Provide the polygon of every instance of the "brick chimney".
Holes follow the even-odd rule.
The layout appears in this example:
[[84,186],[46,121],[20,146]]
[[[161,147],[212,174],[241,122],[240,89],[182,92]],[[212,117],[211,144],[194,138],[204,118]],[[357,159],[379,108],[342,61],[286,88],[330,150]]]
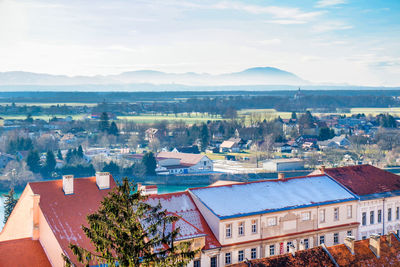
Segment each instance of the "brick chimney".
[[374,234],[370,236],[369,241],[369,246],[370,248],[376,256],[378,258],[380,258],[380,236],[376,234]]
[[65,195],[75,194],[74,193],[74,176],[72,175],[64,175],[62,176],[63,184],[63,190]]
[[109,189],[110,187],[110,173],[108,172],[96,172],[96,183],[98,187],[100,190],[105,189]]
[[344,239],[344,243],[348,248],[351,252],[353,256],[355,252],[354,248],[355,238],[354,236],[353,236],[348,236]]
[[388,246],[391,247],[392,245],[392,240],[394,234],[396,234],[392,231],[389,231],[388,235],[387,233],[387,238]]
[[320,169],[321,174],[325,174],[325,165],[321,165],[319,171]]
[[278,179],[281,180],[285,178],[285,174],[283,173],[278,173]]

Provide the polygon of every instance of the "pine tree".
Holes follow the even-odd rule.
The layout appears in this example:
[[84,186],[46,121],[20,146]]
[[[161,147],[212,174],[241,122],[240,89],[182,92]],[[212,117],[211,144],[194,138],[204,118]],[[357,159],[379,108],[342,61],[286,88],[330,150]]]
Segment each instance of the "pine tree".
[[99,126],[99,130],[102,132],[107,132],[109,129],[109,118],[107,112],[104,112],[101,114]]
[[[102,202],[98,211],[91,215],[87,216],[88,223],[88,227],[82,226],[83,231],[90,239],[95,248],[92,252],[73,244],[69,246],[73,253],[77,256],[77,260],[87,266],[95,264],[106,264],[109,266],[183,266],[190,262],[199,251],[191,251],[191,242],[186,241],[175,243],[177,237],[179,233],[179,229],[167,232],[167,226],[177,221],[178,217],[169,214],[163,210],[160,203],[154,207],[146,203],[146,197],[142,195],[128,179],[124,178],[122,184],[112,191]],[[69,267],[72,264],[70,260],[64,254],[63,257]]]
[[26,160],[27,164],[32,172],[37,173],[39,173],[41,167],[40,164],[40,159],[39,155],[37,151],[31,150],[28,155]]
[[48,151],[46,155],[46,167],[48,172],[53,172],[55,170],[56,164],[56,160],[53,152],[52,151]]
[[84,154],[83,153],[83,149],[81,145],[80,144],[77,151],[77,155],[79,158],[83,158]]
[[8,193],[9,194],[3,194],[4,198],[5,196],[4,205],[4,224],[6,223],[14,208],[18,200],[18,199],[15,198],[15,193],[13,188],[12,187]]
[[146,170],[146,175],[155,175],[156,173],[155,171],[157,164],[156,160],[154,156],[153,152],[147,152],[149,153],[145,153],[142,159],[142,164],[145,166]]
[[63,157],[60,148],[57,153],[57,157],[59,160],[63,160]]
[[209,134],[207,125],[204,123],[203,123],[200,134],[201,148],[202,151],[206,151],[205,150],[209,143]]
[[69,163],[70,163],[71,160],[73,155],[71,149],[68,149],[66,156],[66,162]]
[[109,134],[117,136],[119,135],[119,131],[117,126],[115,122],[113,121],[110,126],[109,130]]

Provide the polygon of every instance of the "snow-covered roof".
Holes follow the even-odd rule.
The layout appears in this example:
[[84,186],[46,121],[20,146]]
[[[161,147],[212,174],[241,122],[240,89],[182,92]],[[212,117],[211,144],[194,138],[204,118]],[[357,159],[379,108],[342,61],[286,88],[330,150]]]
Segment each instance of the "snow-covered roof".
[[245,216],[256,214],[272,212],[288,209],[292,209],[310,206],[335,203],[346,201],[356,200],[357,198],[334,180],[324,175],[309,177],[291,178],[280,180],[270,180],[213,187],[195,188],[190,190],[193,194],[217,216],[222,219]]

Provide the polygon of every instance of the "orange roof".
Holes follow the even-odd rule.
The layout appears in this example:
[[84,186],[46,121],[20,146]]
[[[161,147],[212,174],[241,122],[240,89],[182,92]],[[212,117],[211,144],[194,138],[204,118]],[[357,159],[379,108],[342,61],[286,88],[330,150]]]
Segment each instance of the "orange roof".
[[[95,176],[88,178],[78,178],[74,179],[74,194],[70,195],[65,195],[62,188],[62,180],[55,180],[51,181],[28,183],[34,194],[40,194],[40,200],[39,206],[45,217],[58,242],[66,255],[76,264],[76,258],[68,247],[71,242],[87,249],[94,250],[94,248],[90,241],[86,236],[81,228],[82,224],[88,226],[86,216],[98,210],[100,203],[103,199],[112,189],[99,190],[97,186]],[[111,175],[110,180],[110,187],[113,188],[117,185]]]
[[396,191],[400,190],[400,176],[384,170],[375,167],[370,165],[357,165],[353,166],[334,168],[329,168],[325,169],[325,173],[346,187],[354,193],[361,196],[379,193]]
[[180,159],[180,163],[183,165],[194,165],[198,163],[205,155],[201,154],[184,153],[174,152],[160,152],[157,154],[157,158],[169,158]]
[[[326,252],[320,247],[315,247],[307,250],[297,251],[294,257],[291,253],[254,260],[251,260],[251,266],[274,266],[278,267],[285,266],[305,266],[309,267],[330,266],[335,266],[331,260]],[[230,265],[230,266],[241,267],[248,267],[249,265],[244,262]]]
[[328,247],[328,250],[331,254],[339,266],[400,266],[400,242],[398,238],[393,234],[391,234],[392,245],[393,246],[389,247],[388,240],[388,236],[381,236],[380,238],[381,254],[379,258],[373,253],[369,246],[369,239],[362,240],[354,242],[354,256],[350,251],[348,247],[343,244],[330,247]]
[[44,267],[51,266],[43,249],[39,241],[35,241],[30,238],[26,238],[20,239],[0,242],[0,266],[15,267],[25,266],[38,267]]
[[157,205],[159,201],[163,208],[167,210],[168,213],[178,217],[180,219],[167,228],[174,230],[179,227],[180,229],[179,235],[177,239],[189,239],[197,237],[205,236],[205,245],[203,249],[206,250],[221,247],[221,245],[215,237],[204,218],[193,201],[189,193],[187,191],[183,192],[179,192],[166,194],[150,195],[147,201],[150,205]]

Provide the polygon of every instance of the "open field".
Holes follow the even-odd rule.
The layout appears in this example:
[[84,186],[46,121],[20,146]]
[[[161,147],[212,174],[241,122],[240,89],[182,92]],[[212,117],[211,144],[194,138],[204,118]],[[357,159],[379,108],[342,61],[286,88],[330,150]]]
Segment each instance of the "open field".
[[[60,118],[64,118],[68,116],[70,116],[75,120],[81,120],[88,116],[86,114],[70,115],[60,115],[56,114],[54,115],[42,115],[32,116],[33,119],[40,119],[48,121],[54,117]],[[25,115],[4,115],[0,114],[0,118],[1,117],[6,120],[10,120],[14,119],[21,120],[25,120],[27,116]]]
[[182,121],[188,124],[200,123],[210,121],[216,120],[220,120],[222,119],[218,116],[212,116],[206,113],[194,113],[190,114],[186,113],[180,113],[176,116],[173,114],[167,114],[169,115],[163,114],[148,114],[129,116],[118,116],[117,118],[120,120],[128,120],[133,121],[139,123],[153,123],[159,121],[165,120],[173,122],[174,121]]
[[[15,103],[16,106],[34,106],[49,107],[58,105],[63,106],[61,105],[74,106],[85,106],[90,107],[95,106],[98,104],[96,103],[81,103],[71,102],[73,103],[67,102],[48,103],[33,102],[33,103],[26,102],[23,102],[19,103]],[[7,102],[0,102],[0,105],[5,106],[5,105],[9,105],[9,106],[13,103]]]

